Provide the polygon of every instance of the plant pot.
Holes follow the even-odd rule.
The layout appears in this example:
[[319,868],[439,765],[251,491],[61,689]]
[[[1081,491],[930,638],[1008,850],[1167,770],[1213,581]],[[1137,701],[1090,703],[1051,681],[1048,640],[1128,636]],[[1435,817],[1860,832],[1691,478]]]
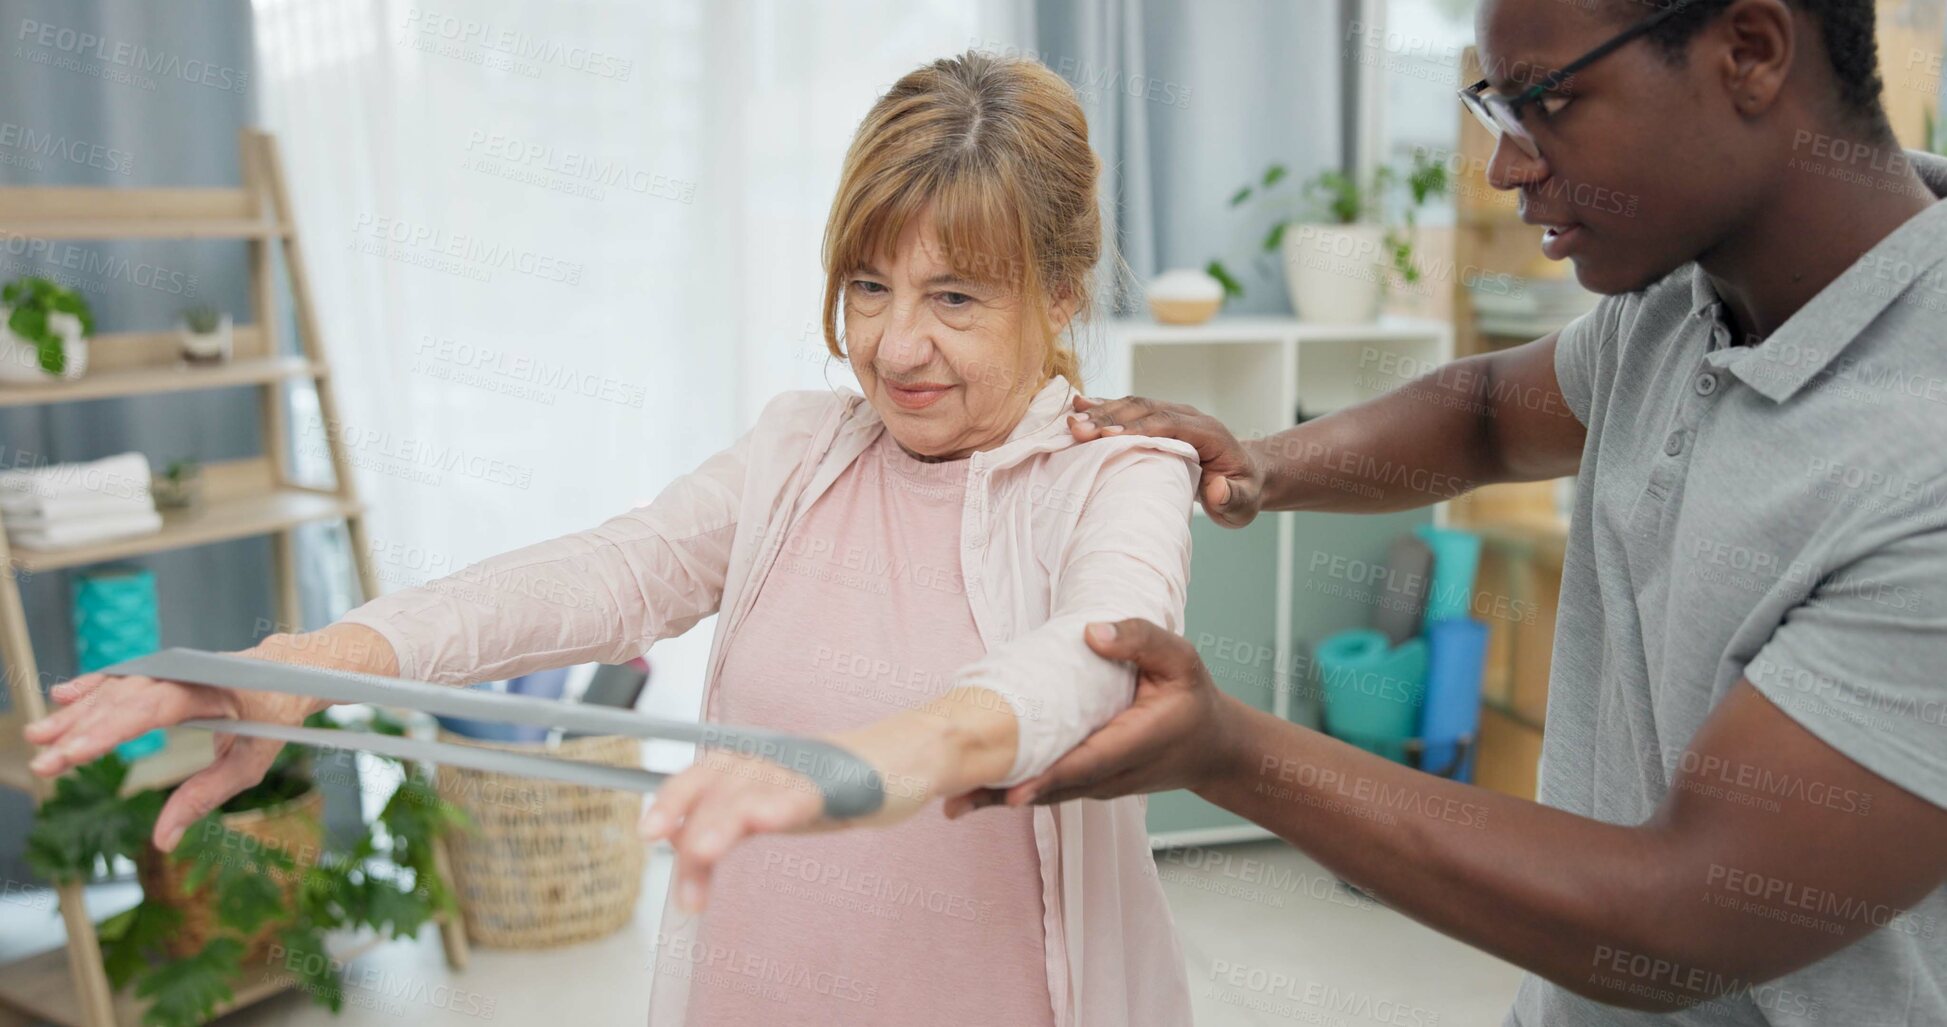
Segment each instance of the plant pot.
[[205,364],[220,363],[229,360],[232,354],[233,325],[231,315],[224,314],[214,331],[200,333],[192,330],[186,325],[179,328],[180,347],[183,358],[193,364]]
[[[197,954],[220,933],[215,905],[203,888],[191,893],[184,882],[192,864],[175,861],[151,846],[136,862],[140,884],[146,898],[169,906],[180,913],[183,921],[164,947],[172,959]],[[271,807],[223,815],[219,820],[229,830],[266,848],[286,853],[300,869],[318,864],[322,843],[322,793],[314,786],[298,797]],[[264,961],[279,929],[289,922],[288,917],[265,923],[245,943],[244,967]],[[294,907],[300,874],[272,872],[284,895],[286,909]],[[237,858],[248,859],[261,854],[260,849],[245,849],[240,842]]]
[[1288,289],[1297,317],[1304,322],[1324,324],[1353,324],[1370,322],[1378,318],[1388,264],[1384,243],[1384,227],[1377,224],[1325,224],[1303,223],[1289,226],[1282,237],[1281,248]]
[[84,373],[87,361],[87,340],[83,337],[81,321],[72,314],[58,313],[49,316],[49,324],[62,339],[65,358],[64,372],[56,376],[40,368],[38,345],[17,335],[6,325],[13,309],[0,305],[0,382],[36,384],[78,378]]
[[156,506],[160,508],[186,509],[196,506],[200,501],[202,490],[202,472],[198,469],[176,478],[171,478],[166,475],[153,475],[151,482],[151,493]]

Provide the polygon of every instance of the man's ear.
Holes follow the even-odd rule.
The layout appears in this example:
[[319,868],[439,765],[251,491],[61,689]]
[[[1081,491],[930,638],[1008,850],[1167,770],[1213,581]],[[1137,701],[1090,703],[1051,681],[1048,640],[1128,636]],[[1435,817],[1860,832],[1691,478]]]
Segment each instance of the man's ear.
[[1800,39],[1798,16],[1784,0],[1735,0],[1718,22],[1717,33],[1726,45],[1721,59],[1722,83],[1735,110],[1744,117],[1758,116],[1771,109],[1782,95]]

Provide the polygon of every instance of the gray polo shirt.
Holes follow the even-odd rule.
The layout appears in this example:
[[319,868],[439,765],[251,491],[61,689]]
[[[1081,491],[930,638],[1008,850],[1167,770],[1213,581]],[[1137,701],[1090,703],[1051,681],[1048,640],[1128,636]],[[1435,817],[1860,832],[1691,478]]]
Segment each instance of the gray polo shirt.
[[[1895,230],[1758,346],[1734,346],[1707,275],[1690,264],[1641,292],[1608,297],[1561,332],[1555,367],[1566,402],[1588,429],[1566,552],[1539,785],[1543,803],[1611,823],[1640,824],[1663,800],[1678,769],[1702,770],[1699,791],[1724,801],[1771,809],[1808,800],[1865,816],[1871,797],[1747,768],[1702,768],[1684,751],[1698,728],[1741,677],[1823,741],[1899,787],[1947,807],[1947,263],[1947,203],[1937,202]],[[1940,889],[1853,945],[1791,975],[1755,986],[1614,951],[1589,970],[1605,984],[1722,996],[1677,1014],[1652,1015],[1596,1004],[1533,976],[1524,981],[1508,1023],[1529,1027],[1654,1024],[1891,1026],[1947,1023],[1947,889]],[[1700,897],[1732,900],[1784,930],[1819,929],[1845,897],[1760,889],[1728,867],[1717,880],[1697,882]],[[1936,196],[1947,195],[1947,160],[1908,153]]]

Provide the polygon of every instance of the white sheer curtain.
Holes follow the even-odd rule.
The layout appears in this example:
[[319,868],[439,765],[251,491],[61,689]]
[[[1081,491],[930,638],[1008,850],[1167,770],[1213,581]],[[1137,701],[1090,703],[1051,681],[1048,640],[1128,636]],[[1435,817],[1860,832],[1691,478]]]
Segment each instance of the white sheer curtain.
[[[852,382],[843,365],[828,366],[816,329],[821,288],[819,242],[846,141],[873,99],[906,70],[979,41],[1010,38],[1014,8],[938,0],[848,0],[841,4],[700,0],[559,4],[488,0],[254,0],[263,121],[279,138],[339,396],[339,424],[297,410],[299,460],[320,468],[326,430],[348,446],[370,514],[376,562],[387,591],[423,582],[491,554],[594,524],[654,496],[663,485],[733,439],[776,391]],[[652,705],[660,712],[694,715],[707,629],[656,647]]]

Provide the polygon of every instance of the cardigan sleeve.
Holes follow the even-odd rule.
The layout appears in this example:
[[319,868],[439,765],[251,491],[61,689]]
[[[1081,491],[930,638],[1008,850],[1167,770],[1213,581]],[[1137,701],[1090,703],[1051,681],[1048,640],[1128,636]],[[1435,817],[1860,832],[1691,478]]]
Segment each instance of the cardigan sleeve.
[[1002,788],[1030,780],[1132,702],[1136,672],[1129,665],[1105,659],[1088,648],[1083,633],[1088,622],[1144,618],[1176,633],[1182,630],[1191,555],[1190,518],[1198,472],[1195,457],[1153,447],[1144,440],[1106,458],[1056,570],[1050,616],[1045,623],[994,648],[956,674],[955,685],[985,687],[1003,696],[1013,709],[1020,727],[1015,761],[1006,779],[988,784]]
[[751,431],[674,482],[648,504],[614,516],[589,529],[539,542],[485,559],[436,580],[374,599],[349,612],[341,621],[366,625],[384,636],[396,652],[400,677],[464,685],[584,662],[622,662],[644,654],[655,641],[680,634],[720,607],[737,537],[739,513],[751,481],[754,453],[770,449],[832,401],[815,393],[789,393],[772,400]]

